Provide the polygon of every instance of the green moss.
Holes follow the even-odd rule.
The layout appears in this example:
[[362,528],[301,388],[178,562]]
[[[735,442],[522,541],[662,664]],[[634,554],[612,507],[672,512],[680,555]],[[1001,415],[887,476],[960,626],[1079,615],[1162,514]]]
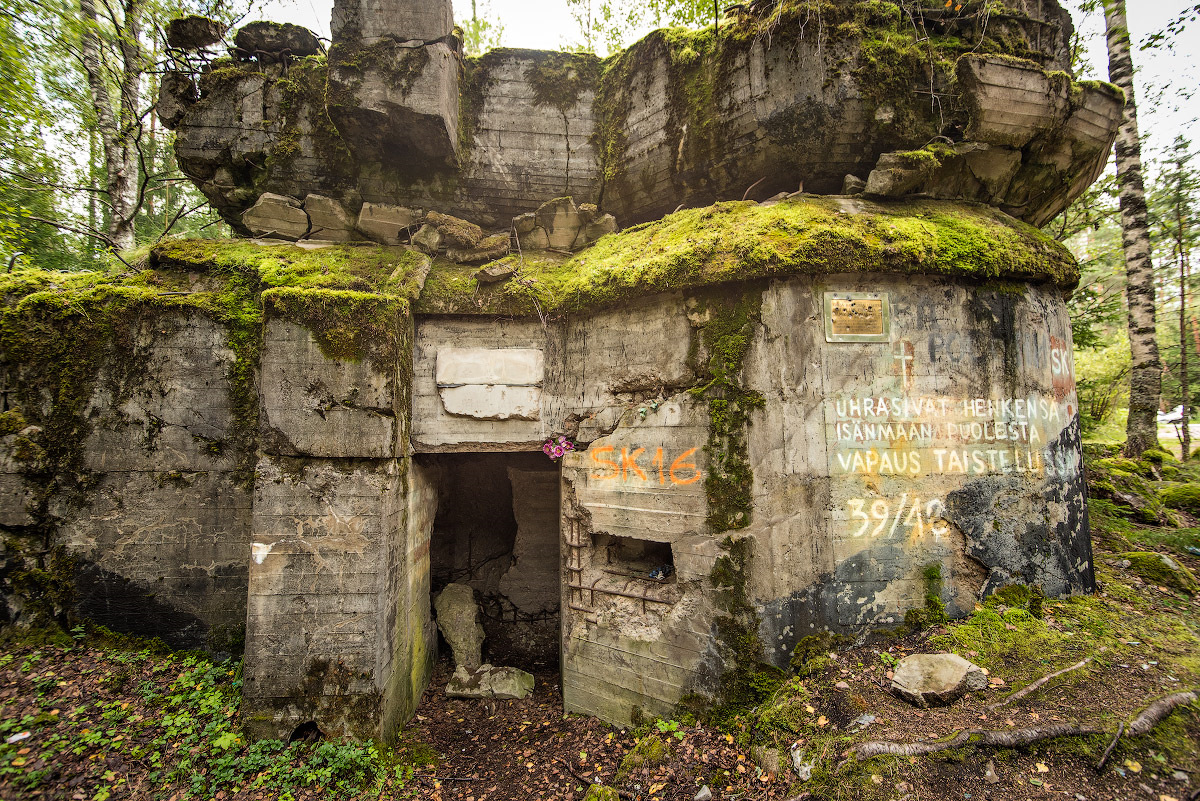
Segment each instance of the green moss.
[[406,299],[356,291],[298,288],[278,288],[265,291],[262,296],[264,310],[268,316],[300,324],[312,331],[324,355],[331,360],[356,362],[367,359],[384,375],[394,374],[402,351],[407,351],[404,333],[409,304]]
[[427,313],[534,313],[534,299],[542,311],[573,311],[611,305],[654,293],[794,275],[854,272],[925,274],[1053,283],[1066,288],[1078,283],[1078,265],[1066,250],[1043,233],[986,206],[939,201],[871,202],[828,197],[804,197],[765,207],[749,202],[728,202],[701,209],[687,209],[609,236],[570,258],[540,252],[508,257],[533,284],[530,288],[511,281],[494,288],[482,288],[471,278],[472,268],[436,261],[417,309]]
[[514,55],[526,54],[532,61],[525,71],[525,79],[533,88],[535,105],[554,107],[564,116],[577,105],[585,92],[594,92],[599,80],[601,69],[601,59],[591,54],[579,53],[530,51],[508,52]]
[[650,734],[640,738],[632,749],[623,758],[614,780],[618,783],[623,783],[629,780],[635,772],[645,768],[655,767],[666,762],[671,753],[671,747],[666,738],[657,734]]
[[598,784],[590,784],[584,797],[584,801],[619,801],[620,797],[616,789]]
[[1023,609],[1038,619],[1043,618],[1045,597],[1041,588],[1037,586],[1030,586],[1019,584],[1013,584],[1000,588],[986,599],[985,606],[992,608],[1016,608]]
[[1188,568],[1166,555],[1155,552],[1130,552],[1119,554],[1119,558],[1130,561],[1131,565],[1130,569],[1149,584],[1168,587],[1192,595],[1196,594],[1200,590],[1195,577]]
[[1159,497],[1166,506],[1176,509],[1181,509],[1194,514],[1200,514],[1200,484],[1185,484],[1166,488],[1160,492]]
[[18,409],[14,409],[0,413],[0,437],[15,434],[24,429],[28,424],[24,417]]
[[761,291],[750,290],[739,299],[719,295],[702,301],[698,314],[707,318],[700,335],[709,360],[700,373],[707,378],[705,383],[693,389],[692,393],[707,400],[709,414],[709,433],[705,448],[708,464],[705,481],[708,509],[707,523],[714,532],[743,528],[749,525],[752,506],[752,478],[746,437],[752,411],[765,405],[761,393],[742,388],[739,374],[760,315]]

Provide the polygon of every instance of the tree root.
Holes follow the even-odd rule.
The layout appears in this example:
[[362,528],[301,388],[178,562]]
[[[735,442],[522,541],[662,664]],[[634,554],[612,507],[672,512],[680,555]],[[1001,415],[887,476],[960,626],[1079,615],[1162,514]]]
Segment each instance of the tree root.
[[872,757],[882,755],[901,756],[917,756],[970,745],[980,746],[1013,747],[1027,745],[1045,740],[1068,735],[1088,735],[1101,733],[1097,730],[1069,724],[1057,724],[1052,726],[1012,730],[987,730],[975,729],[963,731],[949,740],[940,742],[900,743],[885,741],[874,741],[863,743],[850,750],[859,761]]
[[1130,723],[1126,736],[1139,736],[1148,733],[1177,707],[1197,701],[1197,693],[1192,691],[1173,694],[1152,703],[1147,707]]
[[[1094,655],[1068,667],[1043,677],[987,708],[990,712],[1007,705],[1032,693],[1054,678],[1084,667],[1095,659]],[[1102,648],[1097,654],[1102,653],[1108,649]]]

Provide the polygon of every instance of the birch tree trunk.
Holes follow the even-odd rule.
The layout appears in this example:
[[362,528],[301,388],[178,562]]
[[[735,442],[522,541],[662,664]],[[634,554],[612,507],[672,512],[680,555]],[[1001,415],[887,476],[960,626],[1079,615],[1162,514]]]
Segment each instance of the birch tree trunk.
[[79,0],[81,19],[80,59],[86,75],[90,99],[103,153],[106,192],[109,209],[105,232],[113,249],[126,250],[135,246],[134,221],[141,204],[138,151],[141,128],[139,109],[142,64],[141,29],[142,0],[125,0],[121,5],[121,15],[115,14],[112,6],[105,2],[106,22],[112,26],[115,38],[115,56],[119,62],[114,70],[106,61],[100,34],[102,24],[98,16],[95,0]]
[[1161,398],[1161,366],[1156,339],[1155,292],[1147,207],[1142,171],[1140,144],[1137,125],[1130,40],[1126,18],[1125,0],[1104,0],[1110,80],[1124,90],[1126,102],[1116,144],[1116,158],[1126,271],[1126,296],[1128,308],[1128,326],[1132,358],[1130,403],[1125,454],[1137,459],[1148,448],[1157,446],[1157,419]]

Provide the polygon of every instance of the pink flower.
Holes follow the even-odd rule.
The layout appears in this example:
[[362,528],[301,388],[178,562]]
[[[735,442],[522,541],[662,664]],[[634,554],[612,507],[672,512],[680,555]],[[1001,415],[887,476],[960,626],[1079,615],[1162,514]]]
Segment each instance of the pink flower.
[[565,452],[564,448],[560,446],[554,446],[552,453],[552,457],[555,459],[561,458]]

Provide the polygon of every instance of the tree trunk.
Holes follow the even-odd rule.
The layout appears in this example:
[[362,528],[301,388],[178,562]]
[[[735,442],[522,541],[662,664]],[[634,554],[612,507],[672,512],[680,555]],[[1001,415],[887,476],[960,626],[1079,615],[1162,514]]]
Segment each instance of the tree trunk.
[[1127,457],[1138,458],[1148,448],[1157,446],[1157,416],[1161,395],[1161,366],[1156,339],[1154,270],[1151,259],[1147,206],[1142,174],[1140,144],[1138,134],[1130,42],[1124,0],[1104,0],[1110,80],[1124,90],[1126,102],[1116,144],[1116,158],[1126,271],[1126,293],[1132,361],[1130,403],[1125,450]]
[[1180,278],[1180,304],[1179,321],[1180,343],[1180,374],[1182,413],[1182,460],[1187,461],[1191,452],[1191,442],[1189,420],[1191,408],[1189,400],[1190,393],[1188,369],[1187,316],[1187,289],[1189,266],[1186,251],[1181,248],[1179,256]]
[[108,19],[116,29],[114,33],[120,55],[120,71],[116,76],[117,99],[114,104],[101,54],[100,24],[94,0],[79,0],[82,27],[80,52],[104,157],[105,187],[110,213],[105,232],[112,247],[118,251],[134,247],[134,220],[141,203],[138,178],[138,151],[141,120],[138,111],[142,65],[140,17],[142,0],[126,0],[122,5],[123,16],[119,21],[111,14]]

